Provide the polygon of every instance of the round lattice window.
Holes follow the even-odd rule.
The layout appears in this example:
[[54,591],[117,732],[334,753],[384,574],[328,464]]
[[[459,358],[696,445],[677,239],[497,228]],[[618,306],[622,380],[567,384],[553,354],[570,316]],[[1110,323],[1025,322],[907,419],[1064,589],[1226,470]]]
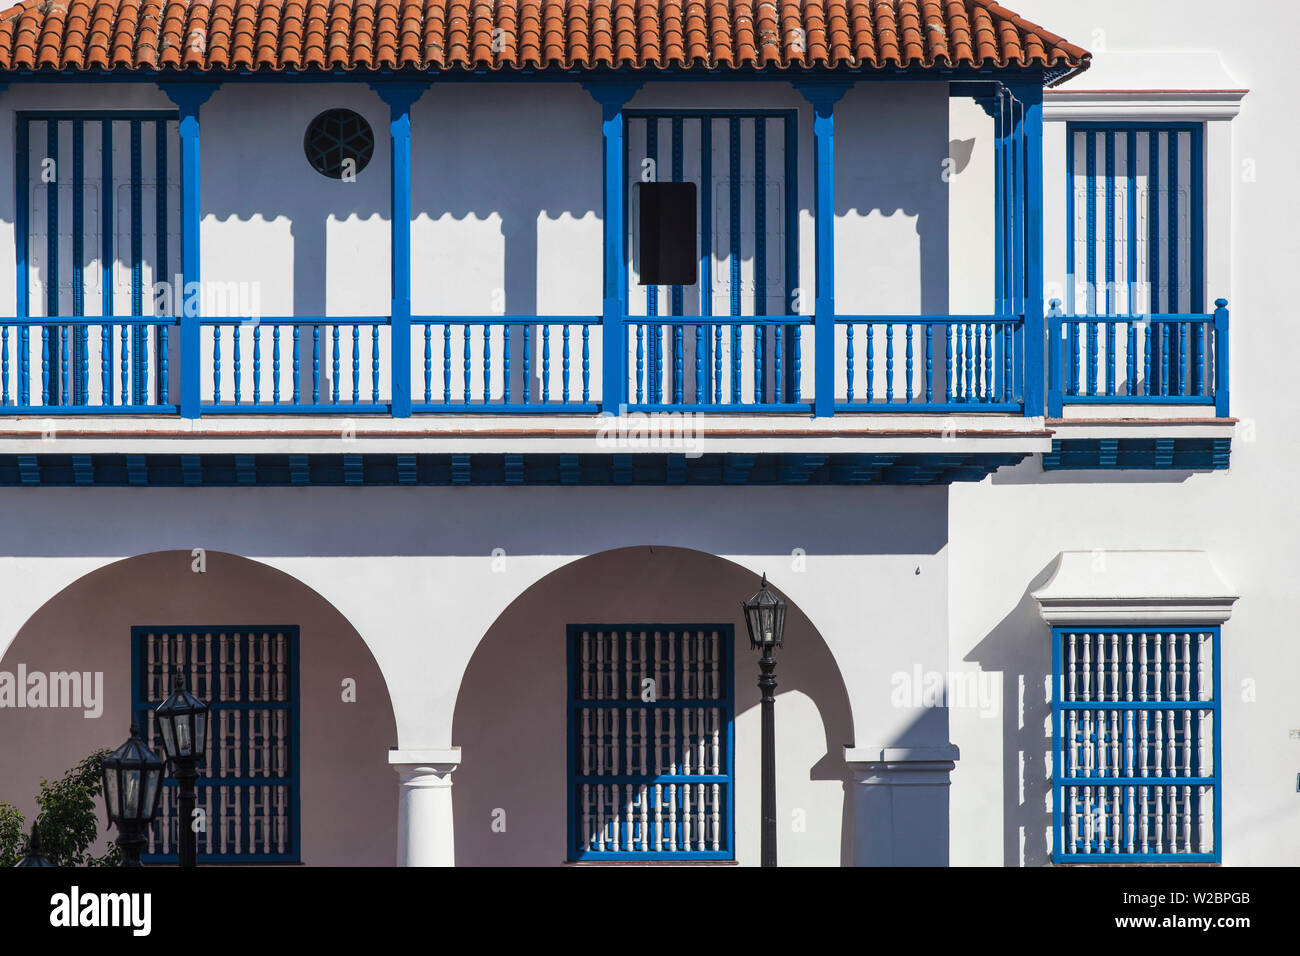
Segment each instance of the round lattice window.
[[335,108],[321,113],[309,124],[304,139],[304,150],[309,163],[320,174],[335,180],[349,179],[358,174],[368,165],[374,153],[374,134],[370,124],[359,114],[349,109]]

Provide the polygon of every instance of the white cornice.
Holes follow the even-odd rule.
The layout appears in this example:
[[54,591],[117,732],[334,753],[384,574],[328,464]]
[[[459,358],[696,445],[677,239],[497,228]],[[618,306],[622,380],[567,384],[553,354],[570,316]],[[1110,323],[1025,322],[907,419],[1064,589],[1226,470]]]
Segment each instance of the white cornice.
[[1066,551],[1059,554],[1050,579],[1032,594],[1045,621],[1051,625],[1184,626],[1213,626],[1226,622],[1238,597],[1219,575],[1208,555],[1201,551],[1096,551]]
[[1045,121],[1098,120],[1117,121],[1196,121],[1229,120],[1239,113],[1242,100],[1248,91],[1243,89],[1218,90],[1080,90],[1066,89],[1045,91],[1043,115]]

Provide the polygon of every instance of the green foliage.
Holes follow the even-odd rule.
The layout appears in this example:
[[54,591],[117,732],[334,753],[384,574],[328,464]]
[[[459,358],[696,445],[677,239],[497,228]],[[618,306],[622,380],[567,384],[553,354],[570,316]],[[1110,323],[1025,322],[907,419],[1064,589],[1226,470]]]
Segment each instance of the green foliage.
[[[91,852],[99,836],[99,798],[102,792],[101,759],[108,751],[102,750],[91,754],[56,781],[42,780],[37,802],[40,809],[36,821],[41,843],[41,853],[57,866],[118,866],[121,858],[120,849],[114,844],[109,844],[102,855],[96,856]],[[29,839],[22,814],[10,804],[0,802],[0,866],[12,866],[27,853]]]

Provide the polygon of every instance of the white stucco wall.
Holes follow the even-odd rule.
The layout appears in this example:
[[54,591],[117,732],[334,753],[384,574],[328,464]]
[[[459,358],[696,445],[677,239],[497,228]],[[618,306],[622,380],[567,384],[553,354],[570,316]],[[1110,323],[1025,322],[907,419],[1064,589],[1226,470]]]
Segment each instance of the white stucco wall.
[[[995,865],[1043,862],[1050,818],[1045,757],[1051,748],[1042,676],[1050,667],[1049,635],[1028,595],[1060,550],[1203,548],[1241,597],[1223,631],[1224,864],[1292,864],[1300,859],[1300,743],[1290,732],[1300,725],[1293,685],[1300,654],[1290,636],[1296,606],[1294,541],[1300,510],[1288,487],[1298,432],[1278,375],[1279,361],[1300,346],[1300,332],[1277,307],[1290,296],[1289,266],[1300,250],[1287,215],[1298,135],[1293,124],[1278,121],[1291,112],[1288,71],[1281,45],[1296,23],[1296,11],[1271,4],[1246,4],[1242,16],[1222,17],[1222,7],[1199,0],[1172,5],[1021,0],[1016,11],[1094,50],[1098,84],[1113,89],[1179,89],[1227,85],[1249,89],[1238,116],[1208,138],[1207,215],[1232,227],[1207,233],[1207,300],[1228,296],[1232,318],[1232,413],[1242,420],[1233,443],[1231,469],[1222,473],[1042,472],[1037,459],[998,473],[978,486],[955,485],[950,498],[951,656],[954,671],[986,670],[1003,674],[1004,711],[992,719],[964,709],[952,711],[953,739],[963,752],[952,782],[953,863]],[[1064,263],[1064,123],[1049,123],[1046,135],[1046,260],[1049,284],[1061,281]],[[954,222],[954,247],[970,248],[981,229],[965,173],[954,182],[954,204],[968,210],[966,226]],[[955,113],[953,139],[981,136],[979,114]],[[1189,50],[1187,57],[1122,55],[1123,70],[1107,64],[1107,51]],[[954,295],[972,295],[973,281],[954,267]],[[1219,51],[1223,67],[1204,70],[1203,50]],[[1231,137],[1227,161],[1220,162],[1213,146],[1222,136]],[[1266,36],[1250,26],[1251,9],[1271,24]]]

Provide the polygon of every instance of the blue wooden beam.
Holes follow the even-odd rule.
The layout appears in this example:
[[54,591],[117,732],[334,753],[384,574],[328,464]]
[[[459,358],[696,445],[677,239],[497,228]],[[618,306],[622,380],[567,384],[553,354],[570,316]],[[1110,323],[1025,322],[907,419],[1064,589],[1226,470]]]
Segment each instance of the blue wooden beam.
[[202,213],[201,194],[199,111],[221,84],[212,82],[168,83],[158,83],[163,93],[179,108],[182,277],[183,289],[173,291],[173,302],[181,302],[180,323],[180,415],[185,418],[198,418],[201,414],[200,365],[201,263],[200,230]]
[[626,401],[627,381],[626,367],[627,351],[624,333],[624,320],[627,314],[627,283],[625,215],[626,173],[623,107],[643,84],[640,80],[619,79],[584,82],[583,86],[602,108],[602,202],[603,242],[602,355],[602,409],[604,414],[617,415]]
[[427,88],[427,84],[418,82],[377,82],[370,84],[390,110],[390,180],[391,278],[390,297],[391,413],[393,417],[410,417],[412,404],[411,385],[411,150],[410,109]]
[[834,346],[835,300],[834,225],[835,221],[834,106],[852,85],[850,81],[808,81],[793,84],[814,108],[814,189],[815,241],[814,252],[816,284],[814,314],[814,359],[815,369],[814,414],[817,418],[833,416],[835,393],[835,357]]

